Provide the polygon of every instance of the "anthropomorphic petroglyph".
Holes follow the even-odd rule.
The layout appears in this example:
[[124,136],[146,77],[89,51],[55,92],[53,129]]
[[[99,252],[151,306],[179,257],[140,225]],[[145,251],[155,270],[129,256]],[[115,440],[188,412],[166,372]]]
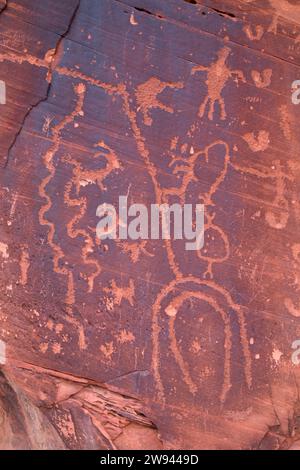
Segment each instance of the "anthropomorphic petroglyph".
[[199,109],[199,117],[203,117],[205,113],[206,107],[208,107],[208,118],[212,121],[214,116],[215,104],[219,103],[221,119],[225,120],[227,115],[226,113],[224,100],[222,96],[222,92],[228,80],[235,77],[245,83],[245,78],[243,72],[239,70],[231,70],[226,63],[231,51],[227,46],[217,52],[218,59],[209,66],[204,66],[200,65],[192,67],[192,76],[197,72],[207,72],[207,79],[205,82],[207,86],[207,95],[204,100]]

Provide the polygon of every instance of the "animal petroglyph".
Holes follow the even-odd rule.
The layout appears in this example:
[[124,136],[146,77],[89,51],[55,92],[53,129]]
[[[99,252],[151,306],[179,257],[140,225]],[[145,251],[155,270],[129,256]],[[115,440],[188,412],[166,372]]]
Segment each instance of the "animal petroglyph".
[[9,258],[8,245],[6,243],[0,242],[0,255],[2,258],[3,259],[7,260]]
[[208,107],[208,118],[213,121],[215,104],[218,103],[220,107],[220,111],[221,119],[225,121],[226,117],[225,103],[221,94],[226,84],[229,79],[235,77],[243,82],[245,82],[244,74],[239,70],[230,70],[227,65],[226,62],[232,49],[224,46],[217,54],[218,58],[216,62],[209,66],[204,66],[200,65],[192,67],[192,76],[197,72],[207,72],[207,79],[205,82],[207,86],[207,95],[204,100],[199,109],[199,116],[203,118],[207,105]]
[[[292,254],[293,262],[292,264],[295,275],[294,276],[294,284],[296,288],[296,291],[299,292],[300,288],[300,281],[299,277],[300,273],[300,243],[294,243],[291,249]],[[285,306],[288,311],[292,316],[297,318],[300,317],[300,301],[297,307],[291,298],[287,298],[283,301]]]
[[139,261],[141,257],[141,255],[144,255],[148,257],[153,257],[154,255],[155,254],[149,252],[146,247],[148,242],[148,240],[141,240],[137,242],[117,241],[117,243],[121,248],[123,252],[128,253],[132,262],[135,263]]
[[144,124],[149,126],[152,124],[153,120],[150,114],[150,109],[160,109],[169,113],[173,113],[174,111],[172,107],[164,104],[158,99],[158,95],[162,93],[166,88],[177,89],[183,88],[183,82],[161,82],[157,77],[153,77],[148,80],[137,87],[136,94],[136,98],[138,106],[137,111],[141,111],[143,115]]

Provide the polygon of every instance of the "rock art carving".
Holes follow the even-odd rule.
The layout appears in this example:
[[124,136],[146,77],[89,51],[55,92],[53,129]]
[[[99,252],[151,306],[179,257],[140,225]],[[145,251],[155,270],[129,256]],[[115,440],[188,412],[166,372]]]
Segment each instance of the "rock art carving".
[[138,105],[138,109],[143,115],[144,124],[149,126],[152,124],[153,120],[150,114],[150,109],[160,109],[169,113],[173,113],[174,109],[170,106],[165,105],[159,100],[158,95],[162,93],[166,88],[177,89],[183,88],[183,82],[161,82],[157,77],[152,77],[143,83],[138,86],[136,92],[136,97]]
[[221,94],[227,82],[231,78],[236,78],[244,82],[245,82],[244,74],[239,70],[233,70],[229,69],[226,63],[231,51],[229,47],[224,47],[217,53],[218,59],[209,66],[204,66],[200,65],[192,67],[192,76],[197,72],[207,72],[207,78],[206,82],[207,88],[207,95],[204,100],[199,109],[199,117],[203,117],[208,106],[208,118],[212,121],[214,116],[215,104],[218,103],[220,108],[220,116],[222,120],[226,119],[225,103]]
[[265,88],[269,86],[270,86],[271,82],[272,73],[272,69],[266,69],[261,72],[261,73],[255,70],[252,71],[251,74],[253,80],[255,84],[258,88]]
[[[46,319],[38,308],[22,303],[22,318],[30,319],[37,356],[50,361],[54,357],[59,370],[45,369],[32,363],[10,357],[11,349],[1,340],[0,363],[6,366],[10,360],[9,381],[4,374],[0,381],[1,395],[15,397],[14,402],[23,407],[19,386],[33,396],[25,402],[31,411],[25,419],[36,412],[42,422],[40,409],[45,409],[52,427],[46,429],[52,445],[61,448],[80,447],[85,438],[96,448],[116,449],[124,443],[125,429],[136,425],[143,436],[146,431],[157,449],[162,445],[156,428],[137,399],[130,398],[131,394],[151,393],[159,414],[164,416],[181,393],[187,403],[178,403],[178,413],[188,413],[189,406],[205,424],[196,438],[205,436],[206,420],[213,420],[216,414],[236,423],[244,422],[247,429],[253,427],[253,409],[256,405],[256,363],[263,361],[268,351],[272,367],[279,369],[286,360],[282,345],[265,349],[257,338],[257,319],[276,318],[267,302],[252,311],[258,292],[250,299],[246,294],[245,279],[235,277],[239,267],[236,255],[243,242],[219,208],[220,195],[234,205],[243,215],[239,230],[245,221],[244,199],[254,194],[239,196],[243,183],[254,180],[268,189],[272,195],[269,201],[260,199],[262,220],[276,242],[297,212],[297,197],[291,210],[290,189],[296,182],[297,168],[288,165],[281,154],[272,148],[269,130],[261,130],[252,125],[253,132],[237,135],[237,128],[228,126],[220,136],[216,125],[218,114],[224,122],[230,103],[225,106],[224,89],[230,80],[245,82],[243,70],[230,70],[229,62],[236,49],[232,42],[230,46],[214,46],[210,66],[193,65],[191,73],[206,72],[207,95],[199,107],[197,119],[177,118],[185,111],[168,99],[169,94],[189,96],[189,80],[177,79],[174,73],[171,82],[158,78],[151,69],[147,81],[125,79],[120,58],[118,65],[113,65],[112,81],[101,81],[97,72],[86,72],[86,67],[68,65],[68,47],[50,48],[38,57],[30,50],[3,49],[0,53],[1,64],[28,67],[43,74],[50,85],[56,80],[68,83],[71,91],[69,110],[62,117],[52,109],[42,114],[41,128],[42,170],[37,170],[39,205],[35,222],[41,235],[40,253],[49,254],[49,283],[59,286],[65,310]],[[89,208],[94,194],[102,198],[120,185],[127,187],[127,157],[134,169],[139,172],[138,183],[148,184],[155,203],[188,202],[191,195],[206,206],[205,220],[206,244],[202,250],[198,250],[192,262],[186,260],[172,239],[157,245],[146,240],[136,242],[117,240],[115,246],[131,264],[131,269],[124,273],[111,263],[110,249],[97,239],[89,218]],[[20,293],[25,299],[35,269],[34,250],[29,237],[17,247],[15,272]],[[159,120],[159,109],[180,122],[159,144],[168,146],[161,159],[168,158],[162,167],[149,136]],[[104,95],[109,117],[89,132],[92,121],[85,108],[90,92]],[[252,81],[263,97],[275,83],[276,69],[250,65]],[[79,373],[106,378],[107,382],[103,388],[96,380],[62,371],[74,361],[62,362],[70,351],[69,345],[84,358]],[[7,228],[16,223],[20,201],[34,199],[12,190],[9,196]],[[0,239],[0,259],[3,270],[13,263],[14,247],[7,238]],[[216,380],[216,398],[211,416],[202,401],[202,392],[212,378]],[[295,274],[293,288],[298,292],[299,242],[288,246]],[[286,120],[287,110],[284,106],[279,109],[282,122],[279,130],[288,142],[292,140],[292,120]],[[284,294],[282,308],[296,321],[300,314],[296,299]],[[149,14],[136,10],[130,17],[126,27],[137,32]],[[272,401],[264,435],[258,447],[270,441],[269,422],[277,423],[276,405]],[[210,363],[203,348],[207,338],[220,351],[216,364]],[[238,138],[256,161],[241,163],[243,156],[234,151]],[[10,418],[5,401],[1,399],[0,409],[9,441],[11,434]],[[268,1],[282,16],[289,16],[289,2]],[[262,38],[263,28],[251,26],[244,32],[254,41]],[[141,268],[156,261],[159,256],[157,279]],[[278,430],[280,445],[292,445],[295,439]],[[182,333],[185,328],[191,333],[190,349],[183,346]],[[13,409],[10,416],[18,415],[22,424],[22,437],[29,434],[24,418]],[[226,409],[243,394],[243,409]],[[108,320],[118,322],[118,330],[107,331]],[[58,205],[64,216],[60,227],[55,214]],[[137,329],[122,322],[122,315],[139,325]],[[1,318],[4,336],[9,315],[1,314]],[[116,368],[124,355],[128,361],[119,373]],[[116,389],[129,390],[127,396],[109,389],[111,382]],[[30,388],[29,383],[37,384],[42,379],[47,386]],[[9,157],[5,171],[15,169]],[[146,326],[150,329],[151,341],[146,341]],[[141,282],[147,294],[140,299]],[[84,316],[90,305],[94,315]],[[134,155],[126,156],[126,144]],[[229,279],[223,280],[219,274],[224,272]],[[98,366],[89,369],[89,360]],[[190,64],[184,64],[188,77]],[[270,166],[270,153],[276,153]],[[24,447],[32,445],[25,437]],[[9,296],[15,285],[6,289]],[[172,368],[171,381],[166,371]],[[139,342],[139,335],[145,340],[143,346]],[[110,120],[110,111],[118,116]],[[87,439],[83,432],[92,430]],[[200,373],[194,371],[200,363]],[[38,399],[33,389],[39,389]],[[260,283],[266,280],[261,273]]]

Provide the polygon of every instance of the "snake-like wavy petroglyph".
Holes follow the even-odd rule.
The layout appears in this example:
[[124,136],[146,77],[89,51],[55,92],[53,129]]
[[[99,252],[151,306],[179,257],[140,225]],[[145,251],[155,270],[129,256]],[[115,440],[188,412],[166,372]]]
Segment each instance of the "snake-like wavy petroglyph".
[[[88,292],[92,292],[94,287],[94,282],[96,278],[101,272],[101,268],[99,262],[95,259],[90,257],[94,250],[94,244],[93,237],[89,234],[87,230],[80,228],[75,228],[75,227],[85,215],[87,208],[87,197],[79,197],[80,185],[79,181],[77,179],[82,170],[81,165],[75,160],[70,158],[66,158],[65,161],[74,166],[73,172],[78,174],[70,181],[66,184],[64,195],[64,202],[69,208],[78,207],[78,211],[67,225],[67,233],[70,238],[84,237],[85,243],[84,247],[82,249],[82,255],[84,263],[91,266],[94,272],[88,276],[87,280],[88,286]],[[70,196],[73,186],[76,186],[76,198]]]
[[164,82],[155,77],[152,77],[143,83],[138,86],[136,92],[136,99],[138,104],[138,108],[137,110],[142,112],[143,116],[144,124],[149,126],[152,124],[153,120],[150,115],[150,110],[155,108],[160,109],[169,113],[173,113],[174,109],[170,106],[164,104],[156,97],[163,92],[166,88],[177,89],[183,88],[183,82]]
[[[106,145],[103,141],[99,141],[95,146],[102,149],[93,155],[93,159],[97,159],[102,165],[104,160],[106,160],[106,164],[104,168],[93,170],[84,169],[80,163],[68,156],[63,160],[73,166],[73,177],[66,185],[64,195],[64,202],[69,207],[78,207],[78,211],[67,225],[67,229],[68,235],[72,238],[83,237],[85,241],[84,247],[82,249],[82,257],[85,264],[94,268],[92,274],[83,275],[87,280],[89,294],[94,290],[94,281],[101,272],[101,268],[99,262],[96,258],[91,256],[95,248],[94,236],[93,238],[85,228],[75,228],[86,213],[88,201],[86,197],[80,197],[80,191],[87,185],[96,183],[101,191],[105,191],[104,181],[112,172],[121,168],[118,158],[111,148]],[[73,189],[75,190],[76,198],[70,196]]]
[[[100,169],[90,170],[83,168],[82,164],[68,156],[62,159],[73,167],[73,175],[70,181],[66,184],[64,194],[64,203],[70,208],[78,208],[78,212],[73,217],[66,225],[67,231],[69,237],[75,239],[79,237],[84,239],[84,245],[81,251],[83,263],[90,269],[88,273],[81,273],[81,277],[87,280],[88,293],[92,293],[94,289],[94,285],[96,278],[100,275],[102,270],[99,262],[96,256],[91,256],[95,251],[95,242],[93,237],[86,228],[78,227],[80,222],[86,214],[88,204],[88,200],[86,196],[80,196],[81,190],[89,184],[97,184],[101,191],[105,191],[104,180],[114,171],[119,170],[121,166],[117,157],[113,150],[102,141],[100,141],[95,146],[99,150],[93,155],[93,159],[98,160],[103,166],[103,161],[106,161],[106,165]],[[76,197],[70,196],[73,190],[75,193]]]
[[207,79],[205,82],[207,86],[207,95],[204,100],[199,109],[199,116],[203,117],[205,113],[206,107],[208,107],[208,118],[213,121],[215,104],[218,103],[220,107],[220,111],[221,119],[225,121],[226,117],[225,103],[221,94],[227,82],[231,78],[236,77],[243,82],[245,82],[244,74],[239,70],[232,70],[227,66],[226,62],[232,49],[225,47],[217,52],[218,59],[209,66],[204,66],[200,65],[192,67],[192,76],[197,72],[207,72]]

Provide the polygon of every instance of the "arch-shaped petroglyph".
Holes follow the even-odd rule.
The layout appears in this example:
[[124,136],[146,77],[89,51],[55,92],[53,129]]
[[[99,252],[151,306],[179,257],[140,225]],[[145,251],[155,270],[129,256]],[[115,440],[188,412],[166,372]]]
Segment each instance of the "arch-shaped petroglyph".
[[185,382],[193,394],[197,392],[197,387],[190,375],[187,364],[185,363],[178,346],[174,324],[177,314],[177,313],[186,301],[194,298],[205,302],[210,305],[221,318],[224,326],[225,337],[224,346],[224,375],[222,389],[220,396],[220,401],[224,402],[227,394],[231,387],[230,376],[230,369],[231,365],[230,363],[231,339],[232,335],[230,327],[230,322],[228,314],[220,307],[214,298],[202,292],[197,292],[186,290],[173,299],[169,305],[165,309],[166,314],[169,315],[169,336],[171,345],[171,349],[176,360],[181,370]]
[[271,82],[272,73],[272,69],[265,69],[261,71],[263,72],[259,72],[256,70],[252,70],[251,75],[252,78],[257,88],[265,88],[269,86],[270,86]]
[[207,95],[204,100],[199,109],[199,117],[203,117],[208,106],[208,116],[209,120],[213,120],[214,114],[215,104],[218,103],[220,107],[221,120],[225,120],[227,115],[226,112],[224,100],[222,96],[222,92],[226,84],[229,79],[235,77],[243,82],[245,82],[244,74],[239,70],[231,70],[226,63],[231,51],[229,47],[224,47],[217,53],[218,59],[209,66],[204,66],[200,65],[192,67],[192,76],[197,72],[207,72],[207,78],[206,82],[207,88]]
[[226,309],[231,311],[237,318],[240,330],[240,340],[242,347],[244,359],[244,375],[247,386],[251,387],[252,382],[251,361],[249,346],[247,335],[245,318],[240,306],[234,303],[229,293],[223,288],[213,281],[201,280],[193,276],[190,276],[179,279],[175,279],[162,289],[157,297],[153,307],[152,342],[153,342],[152,363],[152,368],[158,395],[161,400],[165,401],[165,393],[161,375],[160,340],[161,329],[160,318],[163,313],[163,303],[170,294],[176,292],[171,302],[164,308],[164,312],[170,317],[169,324],[169,338],[173,355],[182,373],[183,379],[192,394],[197,393],[197,386],[191,377],[188,366],[182,356],[177,344],[174,326],[174,320],[180,308],[187,299],[195,298],[203,301],[210,305],[221,318],[224,325],[224,372],[222,389],[220,395],[220,401],[223,403],[226,399],[227,394],[231,387],[231,358],[232,332],[230,324],[230,314],[220,304],[220,298],[226,306]]

